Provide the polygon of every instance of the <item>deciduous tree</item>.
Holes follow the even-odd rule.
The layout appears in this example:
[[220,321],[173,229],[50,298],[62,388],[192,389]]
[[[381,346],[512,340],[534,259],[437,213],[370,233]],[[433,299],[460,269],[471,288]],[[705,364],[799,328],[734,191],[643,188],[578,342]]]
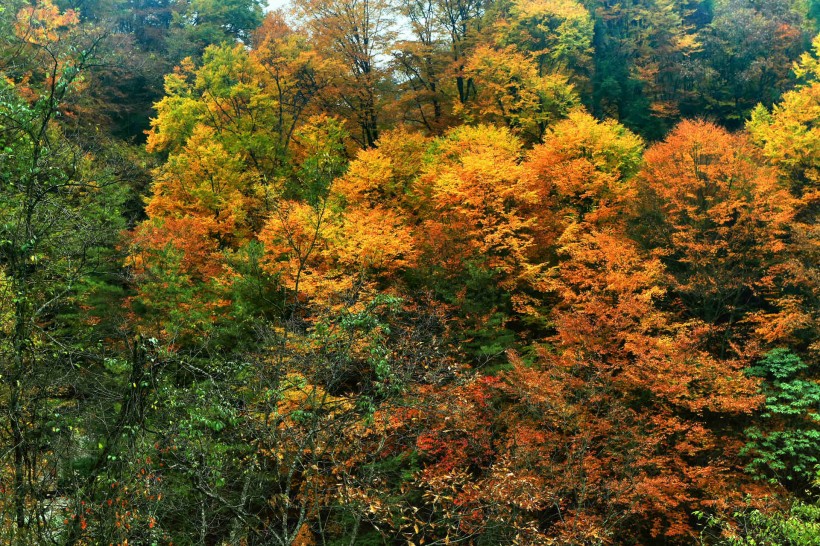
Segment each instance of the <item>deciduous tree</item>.
[[325,95],[325,104],[330,112],[341,114],[357,126],[358,130],[353,136],[362,147],[373,147],[378,138],[382,123],[379,118],[382,104],[385,99],[382,89],[389,81],[389,66],[378,57],[387,55],[394,36],[392,7],[387,0],[312,0],[298,5],[297,12],[319,49],[333,53],[340,65],[339,81],[332,94]]

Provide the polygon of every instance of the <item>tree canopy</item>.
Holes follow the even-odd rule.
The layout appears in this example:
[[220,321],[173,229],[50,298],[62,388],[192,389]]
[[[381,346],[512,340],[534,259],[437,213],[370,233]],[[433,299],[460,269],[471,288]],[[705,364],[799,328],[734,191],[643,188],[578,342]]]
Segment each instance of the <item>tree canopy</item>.
[[0,6],[0,518],[0,543],[12,545],[497,545],[820,544],[820,293],[818,215],[820,168],[820,49],[818,4],[794,0],[309,0],[273,12],[256,0],[9,0]]

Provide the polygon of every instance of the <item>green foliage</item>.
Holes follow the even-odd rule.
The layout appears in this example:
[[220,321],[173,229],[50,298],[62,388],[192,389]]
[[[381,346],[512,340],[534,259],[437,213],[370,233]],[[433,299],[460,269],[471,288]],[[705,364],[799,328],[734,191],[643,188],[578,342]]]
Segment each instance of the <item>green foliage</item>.
[[758,477],[800,486],[812,483],[820,463],[820,386],[816,381],[800,378],[809,367],[798,356],[786,349],[775,349],[767,354],[758,364],[746,370],[749,375],[764,378],[762,389],[766,397],[761,417],[764,421],[764,426],[747,429],[746,433],[748,440],[743,452],[752,456],[752,460],[748,467],[749,471]]
[[698,32],[701,47],[694,71],[694,84],[698,92],[696,96],[687,98],[683,107],[683,113],[688,116],[702,115],[707,112],[720,120],[722,124],[733,129],[741,127],[753,108],[760,103],[770,106],[792,85],[790,74],[791,64],[807,46],[808,38],[805,29],[805,16],[792,0],[772,0],[762,3],[745,0],[717,0],[714,4],[712,21]]
[[509,27],[504,29],[503,39],[505,43],[511,43],[523,50],[532,52],[542,75],[548,70],[563,70],[573,74],[576,81],[583,81],[589,72],[593,50],[592,45],[594,26],[592,16],[582,3],[571,0],[563,0],[549,3],[537,2],[519,2],[512,5],[512,15]]
[[303,152],[304,156],[285,192],[285,197],[297,198],[305,201],[313,206],[326,199],[333,181],[344,173],[347,167],[347,156],[345,148],[345,141],[349,135],[341,121],[335,118],[319,117],[311,120],[295,134],[295,139]]
[[362,307],[354,309],[344,309],[338,314],[330,314],[321,318],[314,327],[309,338],[319,348],[317,370],[321,383],[327,385],[331,392],[343,392],[347,389],[354,388],[362,392],[360,406],[371,412],[378,402],[389,396],[403,392],[405,378],[395,369],[397,356],[390,347],[391,324],[400,312],[403,300],[389,294],[378,294]]
[[143,256],[148,266],[141,276],[141,283],[143,293],[151,297],[133,297],[134,311],[150,325],[153,333],[161,332],[170,339],[183,343],[195,337],[206,339],[213,335],[215,325],[213,319],[214,307],[220,305],[220,299],[225,293],[225,287],[212,279],[203,283],[197,281],[183,265],[183,252],[170,244],[155,251],[145,252]]
[[263,245],[257,241],[250,241],[236,251],[228,254],[227,263],[234,275],[230,287],[231,312],[233,327],[229,324],[225,327],[234,331],[233,335],[237,340],[243,337],[242,332],[252,327],[253,321],[263,317],[270,320],[283,313],[285,302],[278,278],[267,273],[261,266],[264,250]]
[[177,63],[186,57],[200,57],[208,45],[233,44],[240,42],[248,43],[252,32],[261,24],[263,15],[263,3],[258,0],[185,0],[179,3],[181,8],[173,13],[173,27],[166,42],[170,57]]
[[787,511],[764,511],[750,507],[732,514],[731,523],[726,519],[708,515],[702,512],[696,512],[695,515],[705,526],[700,535],[700,544],[714,546],[820,546],[820,507],[815,503],[806,503],[802,501],[794,501]]

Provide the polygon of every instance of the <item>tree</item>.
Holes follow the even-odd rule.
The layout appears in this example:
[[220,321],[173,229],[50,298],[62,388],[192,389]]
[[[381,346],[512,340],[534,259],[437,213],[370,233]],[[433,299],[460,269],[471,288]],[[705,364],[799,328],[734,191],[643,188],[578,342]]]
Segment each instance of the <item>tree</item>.
[[612,117],[643,136],[659,139],[665,132],[667,122],[676,120],[679,113],[679,100],[687,94],[686,60],[700,49],[693,23],[708,11],[709,2],[692,1],[678,2],[667,0],[631,0],[627,2],[614,3],[594,1],[587,4],[594,17],[596,28],[594,43],[594,74],[592,82],[592,110],[597,117]]
[[333,81],[330,75],[337,68],[332,60],[322,57],[316,48],[311,47],[306,33],[292,29],[286,22],[283,13],[276,11],[268,14],[254,36],[254,49],[251,56],[264,68],[268,76],[267,85],[273,95],[277,110],[275,132],[279,142],[279,154],[285,156],[291,142],[294,132],[306,115],[315,109],[316,96]]
[[325,102],[330,112],[339,113],[350,120],[359,128],[354,137],[362,147],[372,147],[378,138],[381,127],[379,117],[383,96],[381,89],[389,79],[388,67],[379,61],[379,57],[387,54],[394,35],[391,5],[385,0],[312,0],[298,5],[298,14],[320,50],[330,51],[341,66],[338,85],[331,94],[325,96]]
[[482,121],[506,125],[513,132],[531,142],[538,142],[549,124],[565,116],[577,103],[577,97],[566,77],[555,73],[540,75],[533,59],[520,53],[512,46],[500,50],[479,46],[465,61],[463,72],[470,80],[474,88],[474,95],[470,101],[456,106],[455,111],[463,114],[468,122]]
[[742,505],[742,491],[763,495],[768,489],[753,485],[743,474],[739,438],[723,427],[722,420],[741,420],[759,405],[755,380],[742,374],[743,361],[715,359],[692,342],[693,326],[677,324],[674,316],[662,310],[664,266],[656,259],[648,259],[637,245],[612,230],[601,231],[587,224],[574,224],[558,240],[560,261],[549,277],[558,300],[550,317],[556,329],[549,343],[527,348],[526,358],[508,351],[509,364],[501,371],[426,393],[426,401],[413,404],[423,410],[407,414],[406,435],[419,420],[416,447],[422,465],[415,486],[423,492],[416,510],[406,512],[416,526],[410,539],[509,542],[515,538],[530,543],[647,543],[658,540],[688,544],[697,533],[691,514],[692,510]]
[[466,60],[478,40],[483,24],[488,5],[484,0],[438,0],[435,5],[436,16],[446,41],[449,50],[450,64],[447,73],[450,79],[455,82],[456,90],[455,96],[461,104],[468,101],[473,93],[472,82],[463,72]]
[[94,417],[83,413],[81,377],[102,357],[86,337],[92,334],[93,318],[81,312],[95,286],[105,285],[105,273],[112,271],[111,252],[123,223],[118,213],[123,198],[110,171],[94,163],[93,156],[70,139],[58,122],[68,98],[82,82],[85,73],[94,58],[100,35],[83,35],[75,11],[61,11],[47,1],[18,11],[13,29],[22,73],[3,69],[0,87],[0,183],[3,189],[0,195],[0,269],[3,273],[2,305],[3,313],[0,340],[0,403],[5,416],[1,442],[11,448],[2,453],[1,537],[10,544],[29,544],[54,539],[64,531],[51,514],[59,504],[76,512],[72,497],[87,485],[86,477],[75,479],[70,466],[84,440],[95,434]]
[[165,42],[168,53],[175,64],[187,57],[199,58],[209,45],[234,45],[238,42],[249,44],[254,30],[261,24],[263,17],[263,4],[258,0],[231,0],[227,1],[201,0],[184,0],[173,14],[172,28]]
[[[641,139],[613,120],[601,122],[581,110],[576,110],[547,129],[542,144],[535,146],[528,154],[524,167],[528,179],[538,192],[542,203],[547,204],[554,214],[541,224],[544,230],[561,230],[566,222],[585,222],[601,226],[613,221],[613,217],[619,215],[629,199],[634,196],[634,184],[632,180],[642,163],[643,143]],[[545,241],[542,248],[555,243]]]
[[409,21],[413,39],[401,40],[395,44],[393,55],[396,74],[402,78],[399,88],[398,107],[400,113],[399,120],[420,125],[433,134],[439,134],[454,121],[449,111],[452,106],[452,97],[447,94],[445,76],[450,63],[449,52],[441,36],[441,29],[437,15],[437,3],[433,0],[408,0],[399,3],[398,10]]
[[[279,199],[314,200],[324,197],[331,179],[341,173],[336,149],[327,165],[313,165],[322,161],[319,150],[303,151],[310,148],[309,125],[303,118],[323,82],[321,72],[327,66],[306,48],[304,36],[290,30],[279,15],[273,14],[256,36],[258,48],[250,53],[240,45],[207,48],[200,68],[186,62],[166,79],[167,96],[157,104],[158,114],[148,138],[147,150],[167,156],[164,163],[154,171],[153,193],[145,210],[148,218],[135,229],[131,243],[132,267],[140,278],[134,302],[142,318],[154,323],[153,334],[168,339],[211,331],[215,322],[224,319],[229,307],[239,308],[231,288],[244,289],[256,274],[266,275],[258,265],[262,255],[257,237],[272,211],[281,211]],[[271,312],[281,301],[270,294],[257,303]],[[330,173],[321,170],[330,165]]]
[[682,107],[684,114],[694,116],[713,115],[720,124],[733,129],[741,127],[756,104],[762,103],[770,107],[792,84],[789,77],[792,62],[804,51],[807,41],[804,18],[791,1],[777,1],[758,4],[741,0],[723,1],[714,3],[712,20],[698,32],[698,42],[702,45],[695,61],[691,96],[686,98]]
[[766,159],[775,169],[780,186],[789,192],[794,210],[794,218],[791,228],[791,243],[787,249],[792,258],[784,267],[791,287],[780,296],[780,311],[761,316],[761,332],[771,342],[782,340],[787,343],[809,346],[816,342],[818,318],[816,312],[819,292],[813,264],[817,262],[817,241],[820,234],[817,227],[818,173],[817,147],[819,134],[815,124],[818,113],[820,88],[817,58],[820,42],[815,38],[813,54],[804,54],[795,70],[806,81],[797,89],[784,94],[782,102],[768,111],[763,105],[756,108],[747,126],[751,137]]
[[[783,544],[791,546],[820,544],[820,513],[816,504],[796,500],[790,506],[778,507],[774,510],[762,510],[748,506],[724,517],[708,516],[702,513],[696,514],[706,522],[701,534],[701,543],[725,546],[750,546],[763,543]],[[740,525],[734,525],[733,521],[738,521]]]
[[785,247],[794,212],[791,197],[779,187],[772,171],[763,165],[742,135],[732,135],[713,125],[702,122],[683,122],[663,141],[647,151],[641,178],[643,203],[639,212],[638,236],[667,266],[671,275],[671,296],[680,299],[688,316],[699,318],[714,329],[713,350],[723,357],[733,347],[744,346],[750,351],[749,332],[743,333],[744,318],[767,307],[765,303],[768,294],[779,293],[775,283],[779,283],[780,254]]
[[637,526],[640,519],[643,531],[622,523],[616,528],[632,528],[631,532],[682,540],[693,533],[688,516],[699,503],[730,502],[742,483],[737,451],[740,447],[712,416],[734,419],[750,413],[759,403],[754,382],[742,374],[742,359],[715,359],[698,345],[698,326],[679,322],[662,309],[664,268],[658,259],[648,259],[637,245],[610,229],[605,231],[582,224],[569,227],[559,240],[561,261],[554,270],[555,288],[561,299],[553,314],[557,332],[553,341],[557,354],[548,358],[548,370],[566,370],[563,383],[570,386],[571,406],[586,415],[576,444],[585,448],[583,477],[612,473],[598,486],[582,482],[581,486],[593,496],[575,510],[591,510],[598,517],[591,522],[610,522],[618,513]]
[[467,322],[464,328],[473,339],[471,350],[480,360],[497,358],[514,338],[512,331],[506,328],[516,302],[512,296],[538,276],[539,266],[527,260],[532,247],[533,219],[523,212],[536,203],[537,196],[520,177],[521,141],[505,129],[484,125],[464,126],[451,130],[433,143],[435,154],[415,185],[415,193],[420,196],[419,211],[423,222],[416,231],[420,255],[415,274],[424,280],[424,286],[431,287],[447,302],[458,306]]
[[147,144],[148,151],[172,153],[183,147],[199,126],[212,128],[215,137],[228,153],[234,154],[265,183],[284,173],[293,134],[309,104],[323,84],[321,75],[324,65],[305,46],[303,37],[284,28],[280,33],[260,31],[258,49],[250,53],[242,46],[211,47],[205,52],[200,68],[186,62],[166,78],[166,95],[156,106],[158,115],[153,121]]
[[554,2],[541,2],[533,1],[521,2],[511,5],[509,18],[499,24],[499,41],[503,44],[514,44],[520,50],[530,53],[536,61],[539,76],[557,72],[567,75],[577,88],[586,92],[592,67],[592,45],[594,25],[591,15],[584,5],[574,0],[562,0]]

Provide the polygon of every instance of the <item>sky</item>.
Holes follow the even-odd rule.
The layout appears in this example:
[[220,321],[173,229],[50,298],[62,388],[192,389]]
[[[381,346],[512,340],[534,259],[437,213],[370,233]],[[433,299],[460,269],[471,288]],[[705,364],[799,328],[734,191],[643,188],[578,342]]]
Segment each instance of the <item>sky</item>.
[[284,7],[286,7],[290,4],[289,0],[267,0],[267,9],[272,10]]

